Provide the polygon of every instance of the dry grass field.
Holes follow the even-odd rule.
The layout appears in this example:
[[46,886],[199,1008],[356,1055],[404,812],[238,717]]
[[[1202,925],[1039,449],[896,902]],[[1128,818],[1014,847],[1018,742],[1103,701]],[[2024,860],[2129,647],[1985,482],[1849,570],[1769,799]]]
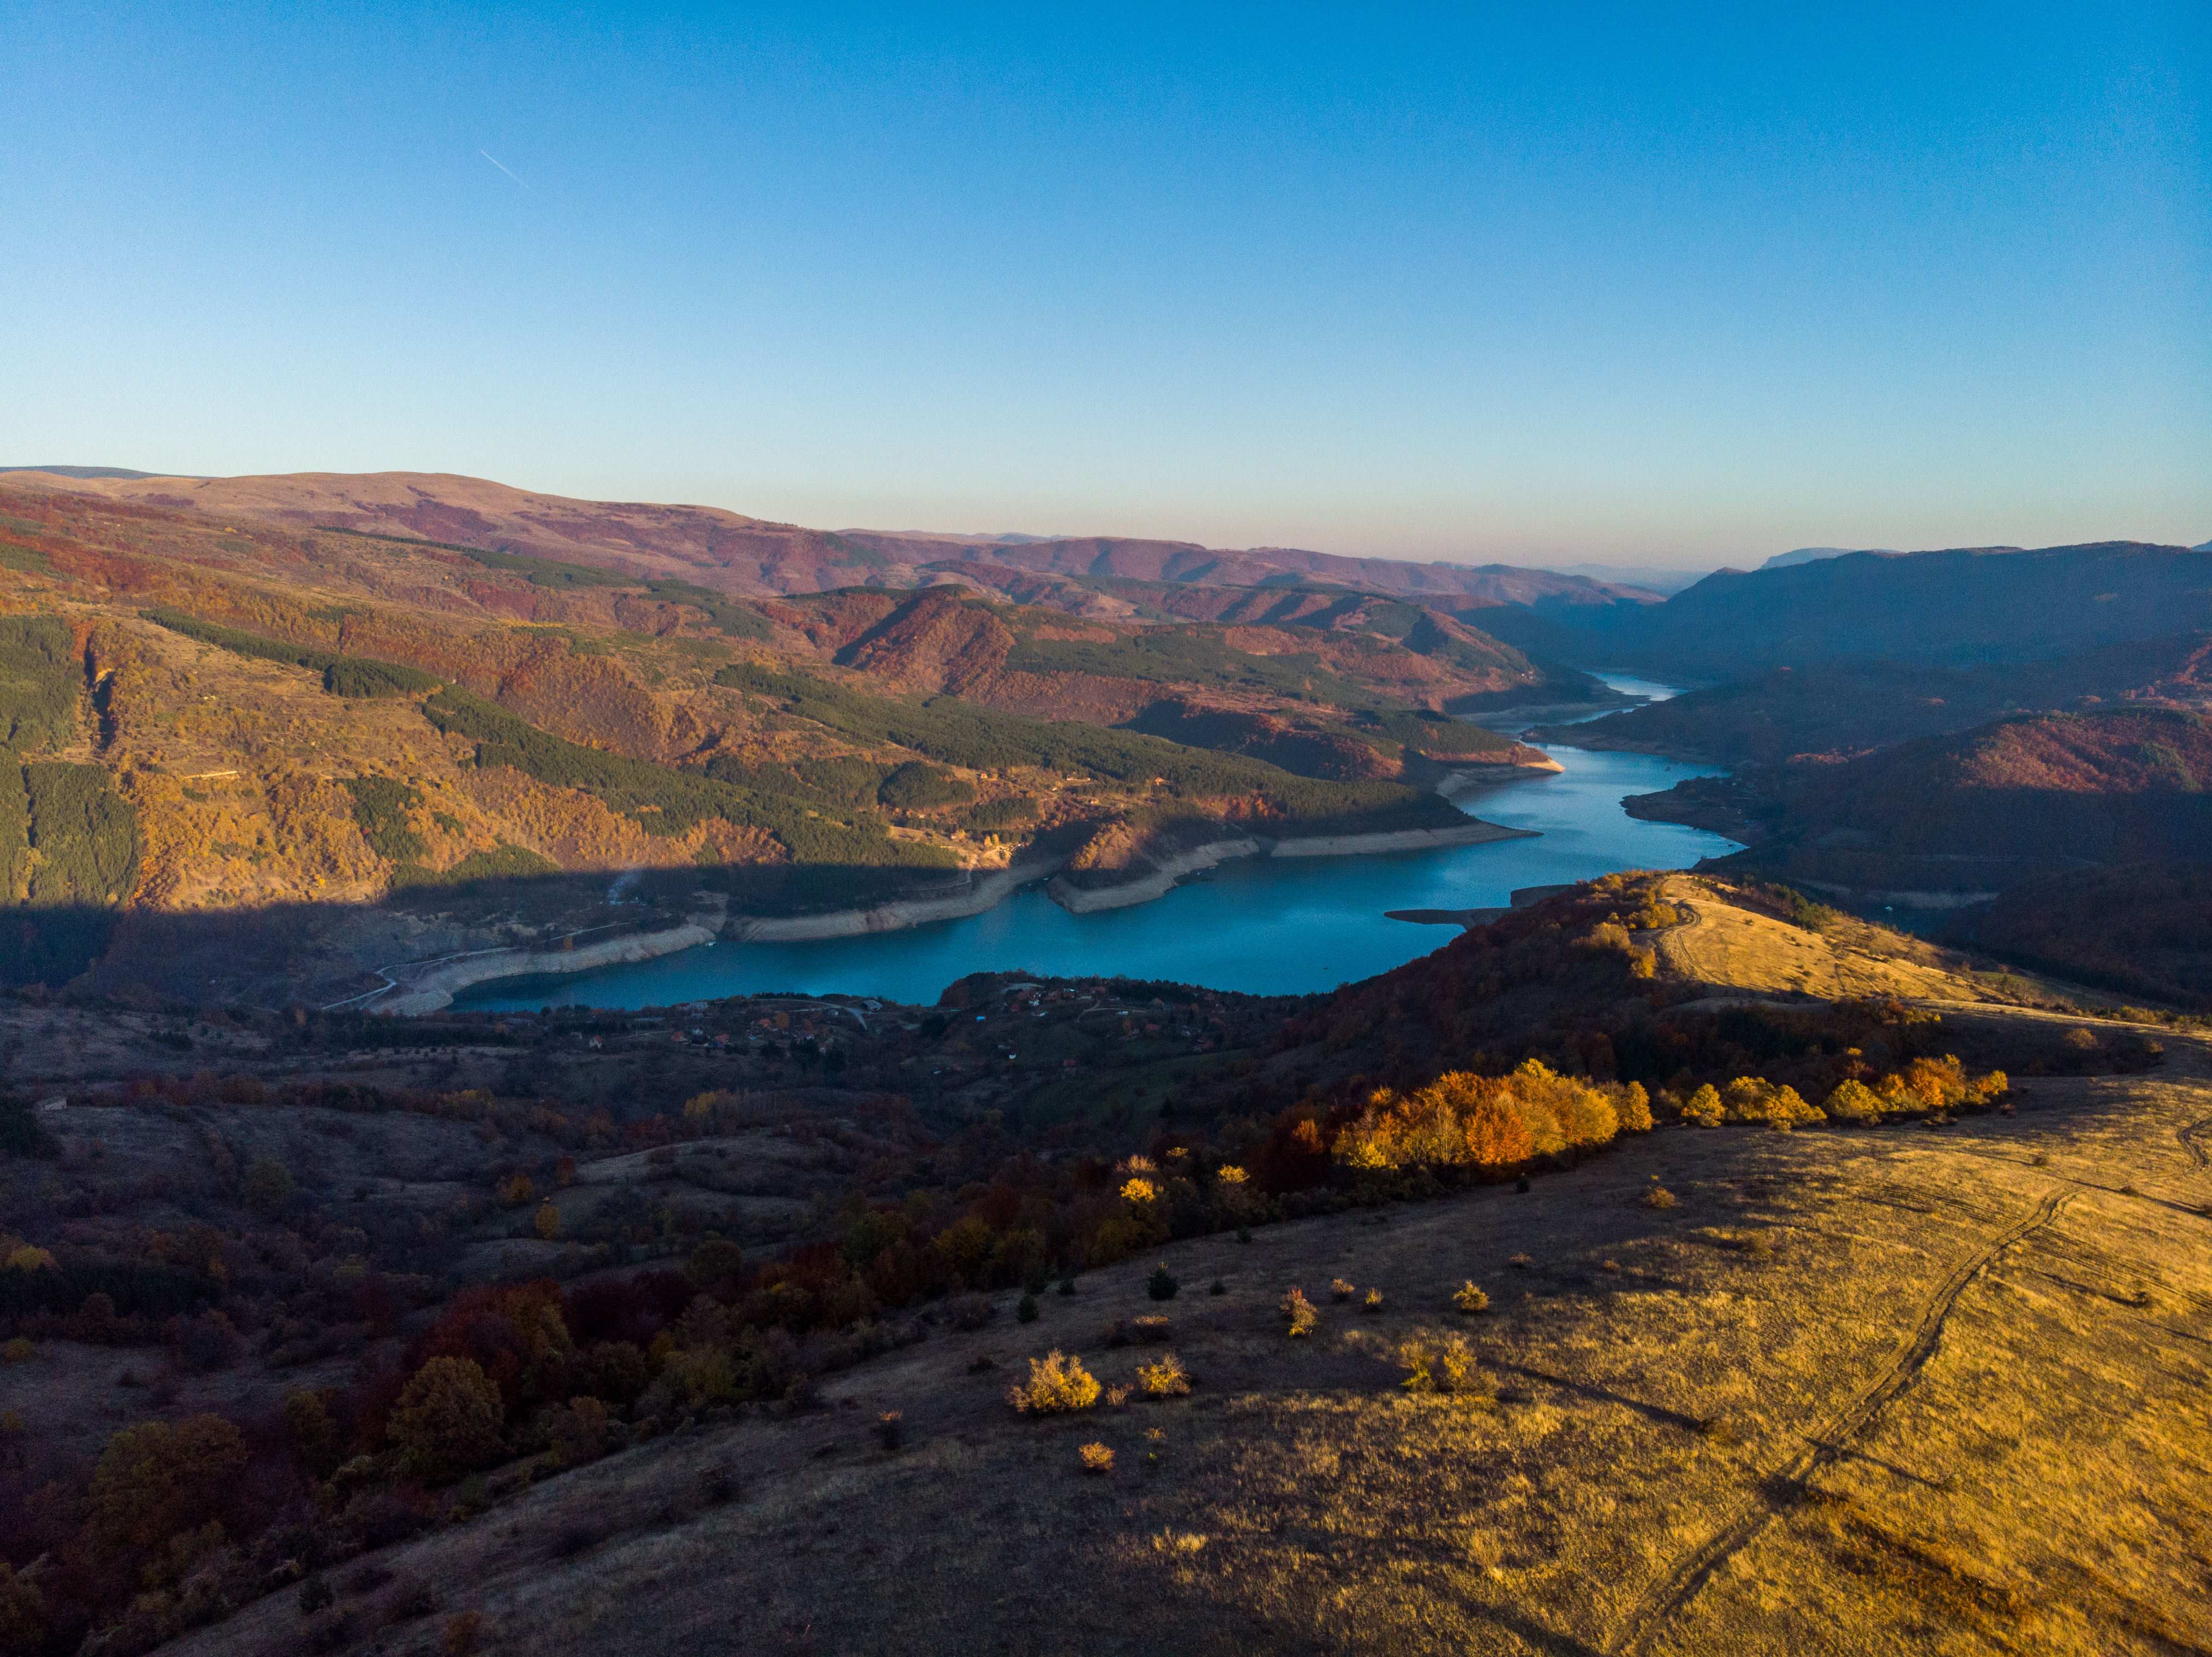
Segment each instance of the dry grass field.
[[[477,1650],[507,1653],[943,1652],[2087,1653],[2212,1651],[2212,1044],[2176,1033],[2148,1075],[2023,1081],[2013,1111],[1933,1127],[1662,1130],[1518,1193],[1512,1187],[1184,1242],[1085,1277],[1020,1325],[1010,1296],[983,1330],[932,1337],[838,1375],[813,1412],[743,1411],[500,1497],[483,1514],[331,1574],[339,1603],[308,1622],[287,1591],[171,1647],[187,1652],[436,1651],[453,1617],[480,1614]],[[1075,1353],[1110,1391],[1097,1407],[1066,1416],[1017,1416],[1006,1389],[1050,1348]],[[1163,1346],[1109,1343],[1112,1326],[1160,1313],[1196,1385],[1185,1398],[1110,1402]],[[1486,1386],[1455,1394],[1407,1392],[1398,1349],[1423,1333],[1467,1338]],[[1321,1315],[1310,1338],[1287,1338],[1278,1301],[1301,1285]],[[2038,1019],[2032,1011],[1951,1003],[1947,1022]],[[1145,1278],[1163,1260],[1182,1287],[1165,1305],[1146,1298]],[[1455,1311],[1451,1292],[1471,1278],[1491,1296],[1485,1313]],[[1096,1441],[1115,1452],[1110,1471],[1086,1475],[1077,1451]],[[887,1451],[873,1428],[899,1410],[903,1442]]]
[[1783,923],[1731,903],[1711,880],[1677,874],[1665,880],[1662,895],[1687,917],[1684,923],[1654,935],[1660,969],[1668,977],[1753,992],[1804,994],[1824,999],[1888,995],[1932,1000],[1988,1000],[1987,990],[1966,975],[1965,958],[1899,932],[1875,929],[1849,916],[1838,915],[1820,932]]

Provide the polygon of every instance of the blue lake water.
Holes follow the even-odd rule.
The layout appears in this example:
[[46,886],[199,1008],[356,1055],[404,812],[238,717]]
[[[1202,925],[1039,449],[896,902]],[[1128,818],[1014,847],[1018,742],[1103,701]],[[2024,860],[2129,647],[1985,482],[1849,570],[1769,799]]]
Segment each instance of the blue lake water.
[[[1131,975],[1261,994],[1309,993],[1382,972],[1444,946],[1457,929],[1385,920],[1389,909],[1502,907],[1516,888],[1569,882],[1626,868],[1682,868],[1741,848],[1721,836],[1673,825],[1637,821],[1620,808],[1624,796],[1663,789],[1688,777],[1718,774],[1720,769],[1641,755],[1591,752],[1564,747],[1549,750],[1567,769],[1486,788],[1456,801],[1471,815],[1541,836],[1437,851],[1334,858],[1235,861],[1149,905],[1082,916],[1068,915],[1033,887],[980,916],[895,932],[813,942],[720,944],[597,972],[490,984],[459,999],[460,1006],[511,1011],[580,1002],[607,1008],[658,1006],[776,990],[873,996],[908,1003],[932,1003],[946,985],[971,972],[1013,970],[1041,976]],[[1663,699],[1672,688],[1611,673],[1605,679],[1623,691]]]

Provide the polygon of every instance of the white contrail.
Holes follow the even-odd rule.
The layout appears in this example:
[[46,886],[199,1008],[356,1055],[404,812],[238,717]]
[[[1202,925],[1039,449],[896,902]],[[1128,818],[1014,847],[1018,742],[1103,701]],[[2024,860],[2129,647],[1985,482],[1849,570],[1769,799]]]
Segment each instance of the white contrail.
[[485,159],[515,182],[527,190],[530,186],[495,158],[489,155],[489,152],[480,149],[479,153]]

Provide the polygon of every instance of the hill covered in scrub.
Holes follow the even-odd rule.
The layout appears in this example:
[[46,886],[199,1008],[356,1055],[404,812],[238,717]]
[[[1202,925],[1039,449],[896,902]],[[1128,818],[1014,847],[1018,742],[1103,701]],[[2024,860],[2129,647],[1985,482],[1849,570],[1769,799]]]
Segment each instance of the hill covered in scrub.
[[[799,1626],[841,1648],[972,1650],[979,1640],[1091,1649],[1103,1629],[1194,1650],[1297,1642],[1399,1649],[1418,1628],[1511,1649],[1609,1644],[1730,1614],[1729,1583],[1676,1580],[1744,1504],[1773,1502],[1777,1531],[1733,1545],[1789,1551],[1793,1581],[1885,1585],[1854,1626],[1899,1627],[2014,1581],[1955,1538],[1999,1509],[2035,1583],[2092,1486],[2033,1463],[1959,1491],[1932,1462],[1926,1511],[1885,1506],[1854,1481],[1917,1455],[1996,1466],[1948,1389],[1990,1387],[1984,1349],[2008,1349],[2008,1441],[2079,1415],[2075,1366],[2041,1366],[2043,1319],[2067,1312],[2069,1350],[2171,1368],[2202,1290],[2166,1233],[2189,1222],[2185,1127],[2204,1114],[2204,1061],[2194,1035],[2027,1011],[1965,958],[1808,909],[1790,894],[1692,876],[1627,874],[1544,898],[1400,971],[1322,997],[1262,998],[1131,980],[967,978],[929,1008],[777,995],[634,1014],[441,1014],[416,1021],[0,999],[0,1047],[27,1101],[0,1099],[0,1593],[24,1649],[351,1650],[449,1641],[705,1651]],[[2048,1649],[2110,1649],[2114,1630],[2187,1623],[2172,1527],[2145,1526],[2146,1565],[2021,1607]],[[2187,1376],[2142,1396],[2095,1483],[2194,1466]],[[1051,1528],[1052,1636],[1024,1593],[977,1601],[975,1569],[1036,1570],[1039,1542],[990,1518],[1013,1492]],[[2100,1206],[2063,1266],[2087,1299],[2001,1261],[2063,1198]],[[1620,1497],[1622,1467],[1696,1504]],[[1864,1448],[1792,1469],[1806,1442]],[[1802,1622],[1776,1613],[1776,1649],[1802,1646]],[[1612,1490],[1607,1526],[1565,1524]]]
[[1972,947],[2081,983],[2204,1012],[2212,1010],[2212,862],[2199,859],[2137,862],[2036,875],[2008,886],[1989,905],[1964,912],[1949,932]]
[[1904,742],[1844,763],[1808,758],[1685,783],[1624,802],[1632,814],[1716,828],[1750,843],[1747,850],[1703,866],[1717,871],[1784,881],[1848,904],[1953,911],[1945,935],[2027,966],[2191,1007],[2203,1005],[2207,959],[2201,887],[2212,830],[2203,781],[2212,763],[2206,716],[2182,709],[2119,707],[2076,715],[2012,716],[1960,734]]

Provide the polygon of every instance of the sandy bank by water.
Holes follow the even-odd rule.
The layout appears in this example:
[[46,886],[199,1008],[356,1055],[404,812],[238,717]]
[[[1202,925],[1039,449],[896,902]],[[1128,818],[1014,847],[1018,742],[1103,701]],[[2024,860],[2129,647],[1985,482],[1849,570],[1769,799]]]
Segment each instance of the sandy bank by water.
[[935,921],[961,918],[990,910],[1022,886],[1056,873],[1063,859],[1016,859],[1003,869],[971,872],[968,887],[940,897],[896,900],[868,909],[832,911],[805,916],[762,918],[738,917],[731,923],[728,935],[732,941],[781,942],[819,941],[900,929]]
[[692,915],[684,924],[663,931],[628,935],[590,944],[547,950],[514,948],[483,951],[432,962],[411,963],[383,969],[395,993],[367,1001],[366,1011],[402,1016],[434,1012],[449,1006],[459,993],[475,984],[493,979],[561,975],[647,960],[714,941],[723,922],[719,911]]
[[1155,862],[1151,872],[1103,887],[1079,887],[1062,877],[1053,880],[1046,888],[1048,896],[1064,911],[1076,915],[1141,905],[1165,895],[1181,879],[1236,858],[1266,855],[1265,843],[1248,836],[1207,844]]
[[1351,856],[1432,850],[1525,838],[1538,838],[1536,831],[1510,828],[1471,818],[1466,823],[1445,828],[1402,831],[1364,835],[1300,837],[1272,843],[1266,855],[1279,858]]

